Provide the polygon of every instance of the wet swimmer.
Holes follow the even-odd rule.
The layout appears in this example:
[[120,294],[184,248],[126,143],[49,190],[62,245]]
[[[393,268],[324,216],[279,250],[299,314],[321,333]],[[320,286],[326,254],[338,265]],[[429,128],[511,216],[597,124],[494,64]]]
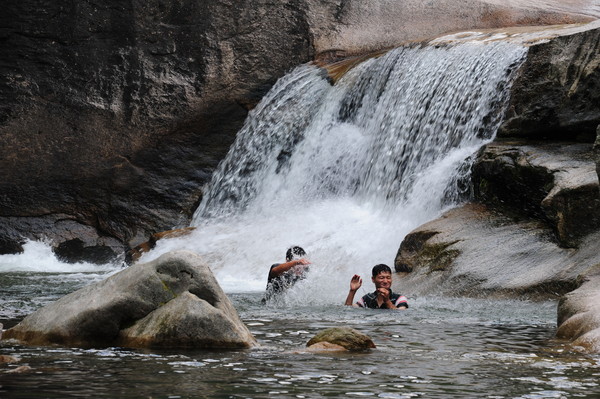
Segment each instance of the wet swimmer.
[[296,282],[305,278],[309,268],[310,261],[306,259],[306,253],[302,247],[294,246],[287,249],[285,257],[285,263],[277,263],[272,265],[269,272],[265,299],[268,300],[275,294],[279,294],[295,284]]
[[378,264],[372,268],[372,280],[375,286],[375,291],[365,295],[353,304],[355,294],[362,285],[362,280],[359,275],[355,275],[351,278],[350,285],[350,289],[344,305],[350,306],[375,309],[408,309],[407,297],[392,292],[391,288],[392,280],[391,268],[384,264]]

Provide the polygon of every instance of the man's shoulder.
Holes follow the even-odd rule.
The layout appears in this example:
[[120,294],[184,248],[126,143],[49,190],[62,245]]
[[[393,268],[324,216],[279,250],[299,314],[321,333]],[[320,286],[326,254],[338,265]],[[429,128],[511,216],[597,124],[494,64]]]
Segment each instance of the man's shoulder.
[[274,278],[276,277],[272,275],[273,268],[274,268],[280,265],[282,263],[276,263],[272,265],[271,266],[269,270],[268,277],[268,279],[269,281]]

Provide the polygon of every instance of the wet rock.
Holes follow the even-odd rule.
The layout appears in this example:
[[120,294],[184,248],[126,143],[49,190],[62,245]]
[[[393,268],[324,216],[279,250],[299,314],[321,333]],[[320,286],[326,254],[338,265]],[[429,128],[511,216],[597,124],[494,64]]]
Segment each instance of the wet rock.
[[[2,218],[0,235],[0,253],[18,253],[23,252],[23,246],[27,240],[37,240],[47,242],[53,249],[59,259],[66,262],[87,262],[101,264],[112,262],[121,257],[126,247],[122,242],[113,237],[99,235],[97,228],[78,222],[74,217],[64,214],[54,214],[41,217],[10,217]],[[47,235],[50,230],[52,232],[51,236]]]
[[324,341],[325,342],[320,342],[313,344],[308,347],[308,350],[312,352],[330,352],[347,351],[349,350],[344,347],[340,345],[339,345]]
[[599,124],[596,130],[596,140],[594,144],[594,152],[596,164],[596,169],[599,180],[600,180],[600,126]]
[[16,374],[27,373],[31,371],[33,369],[29,366],[20,366],[16,368],[9,370],[4,373],[9,374]]
[[0,355],[0,364],[3,363],[16,363],[20,360],[18,358],[8,355]]
[[[597,243],[600,238],[600,233],[591,234],[583,240],[577,250],[563,248],[558,245],[549,226],[535,219],[522,219],[518,221],[483,204],[467,204],[447,212],[440,217],[419,227],[407,235],[404,241],[413,241],[411,257],[408,261],[400,249],[395,262],[395,266],[410,263],[414,269],[399,279],[395,279],[393,289],[397,292],[411,292],[418,294],[512,297],[555,299],[578,287],[578,276],[595,264],[600,262],[600,254],[597,250]],[[437,262],[450,258],[449,262]]]
[[328,349],[326,350],[336,349],[339,347],[349,350],[365,350],[377,347],[367,335],[363,334],[356,330],[348,327],[336,327],[323,330],[307,342],[307,347],[314,349]]
[[232,348],[249,347],[256,344],[255,339],[241,321],[235,309],[216,281],[209,268],[198,255],[187,251],[179,251],[166,254],[149,263],[134,265],[98,283],[86,287],[68,295],[28,316],[19,324],[5,332],[4,339],[16,339],[31,345],[57,344],[75,346],[84,346],[126,345],[139,347],[158,346],[210,348]]
[[208,302],[189,292],[184,292],[144,318],[137,321],[132,327],[122,330],[120,334],[121,345],[135,347],[184,347],[207,348],[245,348],[255,345],[255,341],[248,329],[242,324],[233,309],[224,309],[216,304]]
[[149,251],[155,247],[158,240],[172,238],[181,237],[190,234],[196,227],[186,227],[188,228],[174,229],[158,233],[152,235],[149,240],[143,243],[138,245],[127,252],[125,259],[126,264],[131,264],[135,262],[145,253]]
[[459,253],[457,250],[447,249],[455,242],[441,243],[432,243],[426,244],[428,240],[439,233],[434,231],[415,231],[405,237],[401,245],[395,260],[395,271],[409,273],[416,269],[427,268],[431,270],[444,270],[453,260]]
[[570,340],[572,345],[576,349],[591,353],[600,353],[600,263],[596,267],[592,268],[586,273],[580,277],[582,284],[580,287],[561,298],[558,308],[558,324],[557,337]]
[[560,244],[566,247],[577,247],[584,237],[600,229],[600,198],[598,180],[591,145],[585,144],[533,144],[497,142],[486,146],[480,153],[473,167],[473,185],[476,199],[499,209],[515,218],[537,218],[551,225]]
[[498,137],[526,137],[532,139],[550,139],[568,141],[582,141],[590,143],[594,141],[596,127],[600,122],[600,29],[596,28],[574,35],[553,38],[530,47],[525,61],[511,89],[511,97],[506,119],[501,126],[498,133]]

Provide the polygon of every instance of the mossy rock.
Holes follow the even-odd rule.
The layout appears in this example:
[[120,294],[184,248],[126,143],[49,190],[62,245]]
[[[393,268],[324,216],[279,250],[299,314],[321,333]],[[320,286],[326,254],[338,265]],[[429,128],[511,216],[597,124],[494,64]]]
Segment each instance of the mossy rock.
[[356,330],[348,327],[334,327],[322,331],[316,335],[310,340],[308,341],[307,346],[309,347],[318,343],[325,342],[340,346],[348,350],[354,351],[371,349],[376,347],[371,338],[364,334],[363,334]]

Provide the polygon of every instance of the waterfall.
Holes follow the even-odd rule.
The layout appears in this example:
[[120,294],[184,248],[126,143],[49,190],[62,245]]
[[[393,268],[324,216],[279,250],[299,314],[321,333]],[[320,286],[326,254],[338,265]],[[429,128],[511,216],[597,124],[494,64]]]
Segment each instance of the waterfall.
[[[203,219],[236,214],[252,207],[255,211],[291,202],[302,204],[333,197],[350,197],[362,202],[374,201],[379,206],[396,208],[406,205],[420,175],[429,167],[439,162],[454,151],[477,146],[492,138],[501,120],[510,74],[523,55],[524,48],[506,43],[499,42],[490,44],[472,43],[449,47],[399,48],[380,58],[368,61],[353,70],[332,87],[326,81],[323,70],[309,65],[301,66],[279,81],[248,119],[227,157],[215,174],[205,198],[194,217],[194,225],[200,224]],[[435,201],[455,199],[457,192],[436,195]],[[450,172],[442,183],[454,183],[455,173]]]
[[[302,65],[280,79],[251,113],[227,156],[219,166],[193,219],[197,231],[184,245],[205,255],[226,290],[263,290],[270,264],[282,261],[287,246],[296,244],[305,247],[314,265],[304,287],[294,287],[298,300],[308,300],[316,295],[322,300],[339,301],[340,289],[345,294],[350,276],[357,272],[366,274],[375,263],[385,263],[392,266],[399,244],[408,232],[464,199],[468,192],[469,158],[484,144],[493,138],[503,116],[513,75],[526,53],[525,47],[505,42],[470,43],[451,46],[402,47],[359,64],[331,86],[324,70],[313,65]],[[156,248],[159,253],[175,248],[166,240]]]

